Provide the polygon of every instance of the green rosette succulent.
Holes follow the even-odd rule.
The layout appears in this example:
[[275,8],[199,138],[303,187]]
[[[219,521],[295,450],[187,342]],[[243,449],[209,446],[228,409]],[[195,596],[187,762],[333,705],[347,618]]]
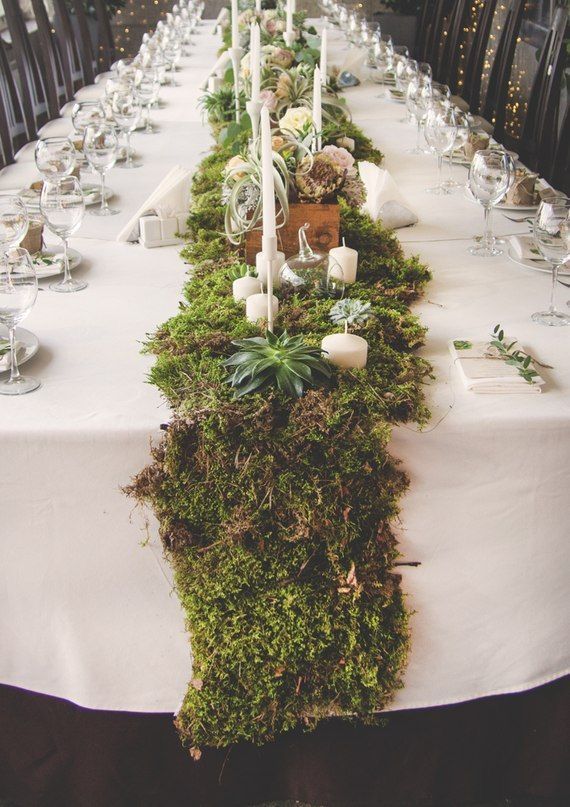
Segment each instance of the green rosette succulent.
[[272,386],[289,395],[298,398],[302,396],[306,386],[314,386],[320,381],[330,378],[332,369],[322,356],[321,350],[308,346],[301,335],[290,337],[285,330],[279,337],[268,330],[266,337],[256,337],[238,340],[231,343],[240,349],[223,363],[225,367],[232,368],[228,382],[233,387],[237,398],[253,392],[260,392]]

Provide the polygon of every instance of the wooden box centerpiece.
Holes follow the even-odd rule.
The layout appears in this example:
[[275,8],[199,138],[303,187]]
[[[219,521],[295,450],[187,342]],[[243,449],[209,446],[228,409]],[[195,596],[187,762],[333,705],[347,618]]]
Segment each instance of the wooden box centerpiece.
[[[310,226],[307,236],[312,248],[319,251],[328,252],[331,248],[339,246],[340,240],[340,210],[338,204],[311,204],[291,203],[289,207],[289,215],[287,223],[277,230],[278,249],[284,253],[286,257],[297,253],[299,249],[298,231],[307,222]],[[261,251],[261,229],[247,231],[245,241],[245,259],[248,264],[255,265],[256,254]]]

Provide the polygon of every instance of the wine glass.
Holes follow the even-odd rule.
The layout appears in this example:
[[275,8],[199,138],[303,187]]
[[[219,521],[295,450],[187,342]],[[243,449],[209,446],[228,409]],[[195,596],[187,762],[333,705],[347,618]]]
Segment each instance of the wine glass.
[[155,68],[151,67],[138,70],[135,77],[134,91],[138,100],[145,109],[145,127],[142,132],[145,134],[151,134],[155,132],[151,122],[151,108],[158,96],[160,89],[157,72]]
[[425,138],[427,143],[437,156],[438,170],[438,185],[428,188],[427,192],[439,195],[446,195],[450,192],[443,182],[442,173],[443,157],[445,153],[452,151],[456,135],[456,126],[453,111],[441,101],[432,101],[426,116],[424,131]]
[[105,113],[102,103],[98,101],[88,101],[75,104],[72,110],[72,123],[77,134],[83,136],[86,126],[93,123],[103,123],[105,120]]
[[449,152],[449,177],[444,182],[445,187],[451,192],[457,189],[464,187],[464,183],[459,183],[454,179],[453,170],[453,158],[454,152],[462,149],[468,139],[470,130],[470,125],[468,117],[456,107],[452,107],[452,113],[456,129],[455,141],[452,148]]
[[485,227],[483,236],[478,244],[469,248],[471,254],[481,257],[492,257],[502,254],[502,250],[497,249],[492,230],[491,216],[493,207],[506,195],[511,179],[511,170],[512,162],[506,152],[488,149],[476,152],[471,163],[469,174],[469,186],[473,195],[484,208],[485,216]]
[[552,283],[549,310],[533,313],[532,320],[543,325],[552,326],[565,326],[570,324],[570,315],[560,312],[555,306],[555,295],[560,266],[570,259],[570,200],[564,196],[552,196],[540,202],[533,224],[533,236],[537,247],[544,259],[552,265]]
[[23,200],[17,196],[0,196],[0,252],[2,253],[10,247],[16,246],[22,239],[26,233],[29,221],[27,209]]
[[76,177],[68,176],[57,182],[46,181],[43,186],[40,198],[40,211],[49,230],[63,240],[63,260],[64,276],[62,280],[49,286],[51,290],[63,293],[77,292],[86,288],[88,282],[75,280],[71,276],[68,255],[68,239],[81,225],[85,212],[85,202],[80,184]]
[[15,328],[25,317],[34,305],[37,296],[38,288],[37,278],[34,266],[27,250],[19,247],[13,247],[4,254],[4,258],[0,266],[0,321],[8,328],[10,351],[10,375],[8,379],[0,383],[0,394],[9,395],[20,395],[33,391],[41,385],[37,379],[21,375],[18,368],[17,355],[17,345],[15,335]]
[[105,175],[115,164],[117,159],[118,141],[114,127],[106,124],[93,124],[86,127],[83,142],[83,150],[90,165],[101,176],[101,206],[90,211],[92,215],[107,216],[118,214],[119,210],[112,208],[108,205],[105,184]]
[[410,81],[407,92],[406,101],[409,110],[412,114],[416,122],[417,130],[416,146],[412,149],[408,149],[406,153],[417,154],[423,154],[424,150],[420,144],[422,125],[426,117],[431,98],[429,92],[431,89],[431,83],[424,84],[420,79]]
[[176,86],[177,84],[175,76],[177,65],[181,55],[181,44],[177,36],[166,36],[163,41],[162,54],[170,71],[170,75],[169,86]]
[[38,170],[46,180],[58,180],[70,174],[74,170],[76,162],[76,150],[71,140],[67,137],[48,137],[38,141],[35,148],[35,162]]
[[125,134],[126,142],[126,159],[122,166],[124,169],[131,169],[140,167],[142,163],[133,159],[130,139],[132,133],[136,128],[139,123],[141,116],[141,105],[133,92],[128,93],[115,93],[112,97],[112,111],[115,122],[120,130]]

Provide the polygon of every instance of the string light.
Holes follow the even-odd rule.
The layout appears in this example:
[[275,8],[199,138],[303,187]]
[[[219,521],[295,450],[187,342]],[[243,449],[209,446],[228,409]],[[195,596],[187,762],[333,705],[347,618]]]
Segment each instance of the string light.
[[116,50],[124,57],[134,56],[138,50],[144,33],[155,28],[157,23],[172,7],[172,0],[126,0],[123,8],[117,9],[113,22],[113,31]]

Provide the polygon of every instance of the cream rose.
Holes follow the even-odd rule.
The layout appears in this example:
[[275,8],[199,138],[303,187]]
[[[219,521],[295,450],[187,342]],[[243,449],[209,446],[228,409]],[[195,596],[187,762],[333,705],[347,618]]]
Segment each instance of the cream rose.
[[352,154],[345,148],[332,145],[327,145],[321,150],[326,154],[337,164],[342,168],[348,172],[352,172],[355,160]]
[[306,128],[312,124],[312,111],[306,107],[290,107],[279,121],[279,125],[280,129],[296,134],[302,133]]

